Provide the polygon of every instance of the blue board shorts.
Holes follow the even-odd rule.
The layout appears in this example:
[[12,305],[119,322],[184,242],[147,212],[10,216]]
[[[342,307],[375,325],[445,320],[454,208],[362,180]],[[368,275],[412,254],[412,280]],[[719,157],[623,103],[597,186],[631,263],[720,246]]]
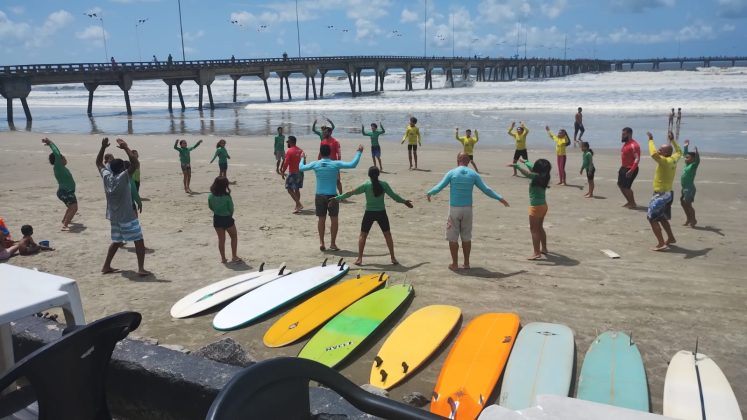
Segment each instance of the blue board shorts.
[[373,157],[381,157],[381,147],[379,146],[371,146],[371,152]]
[[287,175],[286,178],[285,185],[286,189],[293,190],[298,190],[303,187],[304,175],[302,171],[297,173],[292,173]]
[[111,227],[111,238],[113,243],[135,241],[142,240],[143,238],[141,227],[138,219],[137,218],[127,222],[118,222],[110,221]]
[[671,220],[671,207],[673,200],[673,192],[654,192],[648,206],[647,217],[649,221],[667,220]]

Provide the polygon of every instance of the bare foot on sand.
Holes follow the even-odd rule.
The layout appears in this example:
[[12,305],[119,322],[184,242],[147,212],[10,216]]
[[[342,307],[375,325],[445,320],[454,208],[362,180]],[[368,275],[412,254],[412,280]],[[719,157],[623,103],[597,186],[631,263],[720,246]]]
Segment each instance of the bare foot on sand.
[[466,265],[466,263],[464,266],[463,264],[461,268],[467,270],[469,270],[471,268],[470,265]]
[[144,277],[152,275],[152,273],[146,270],[142,269],[137,271],[137,275],[141,277]]
[[677,241],[673,238],[669,238],[666,242],[666,245],[675,244],[676,242]]
[[665,251],[669,249],[670,248],[666,245],[668,244],[660,244],[662,245],[658,245],[650,249],[653,251]]
[[117,272],[120,270],[110,267],[103,267],[101,271],[102,274],[108,274]]
[[363,259],[359,258],[355,260],[353,264],[359,266],[363,265],[362,264],[362,260]]
[[456,264],[450,264],[448,267],[449,270],[456,271],[458,269],[458,265]]
[[392,258],[391,261],[392,265],[399,265],[399,263],[396,259]]
[[233,263],[243,262],[243,261],[240,257],[236,256],[234,256],[231,261]]

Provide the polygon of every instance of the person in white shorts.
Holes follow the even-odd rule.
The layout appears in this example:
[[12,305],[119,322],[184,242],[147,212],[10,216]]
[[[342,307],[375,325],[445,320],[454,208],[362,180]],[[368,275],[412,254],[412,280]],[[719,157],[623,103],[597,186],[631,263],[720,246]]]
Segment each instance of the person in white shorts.
[[478,173],[466,166],[470,163],[470,156],[464,153],[458,153],[457,158],[458,166],[448,172],[440,182],[426,193],[427,200],[431,202],[431,197],[441,191],[446,185],[450,185],[450,205],[446,228],[446,240],[449,241],[449,246],[452,259],[449,269],[454,270],[459,269],[458,262],[459,239],[461,238],[464,257],[463,269],[470,269],[469,257],[471,250],[472,224],[473,219],[472,200],[472,190],[475,185],[488,196],[501,202],[506,208],[510,204],[499,194],[486,185]]

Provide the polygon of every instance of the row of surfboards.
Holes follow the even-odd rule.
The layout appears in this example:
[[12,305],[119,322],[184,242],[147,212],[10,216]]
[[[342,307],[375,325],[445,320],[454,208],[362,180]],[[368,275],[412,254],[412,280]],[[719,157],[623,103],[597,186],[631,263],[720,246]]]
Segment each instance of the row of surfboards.
[[[459,334],[443,365],[433,392],[430,409],[434,413],[454,419],[475,419],[491,400],[499,379],[503,375],[498,404],[514,410],[530,407],[539,394],[568,395],[573,375],[575,345],[572,331],[566,326],[547,323],[530,323],[521,328],[518,315],[510,313],[485,313],[471,320]],[[329,287],[297,305],[277,320],[265,333],[263,340],[268,347],[285,346],[317,331],[297,355],[333,367],[337,366],[405,304],[413,294],[412,285],[387,285],[388,275],[382,273],[354,277]],[[230,330],[247,325],[338,280],[349,271],[341,259],[336,265],[328,265],[324,264],[294,273],[284,267],[244,274],[209,285],[186,296],[172,307],[171,314],[177,318],[192,316],[225,302],[235,299],[216,314],[212,325],[218,330]],[[630,337],[620,332],[605,332],[595,339],[587,353],[579,376],[577,398],[645,412],[649,412],[649,397],[644,365],[637,347]],[[448,305],[430,305],[416,311],[403,320],[386,339],[371,364],[370,384],[389,390],[415,373],[444,344],[459,325],[461,309]],[[666,375],[664,394],[664,415],[687,419],[724,418],[742,419],[739,407],[727,379],[715,363],[703,354],[680,351],[672,358]]]

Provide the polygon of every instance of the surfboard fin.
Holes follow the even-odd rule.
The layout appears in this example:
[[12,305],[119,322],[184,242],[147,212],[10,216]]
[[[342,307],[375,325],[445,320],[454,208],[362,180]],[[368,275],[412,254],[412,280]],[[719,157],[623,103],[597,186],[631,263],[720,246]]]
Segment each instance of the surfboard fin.
[[696,336],[696,340],[694,356],[694,359],[697,363],[697,357],[699,341],[699,337]]
[[403,373],[407,373],[409,369],[409,365],[405,362],[401,362],[403,363],[401,364],[403,368]]
[[382,281],[385,274],[385,272],[382,272],[380,275],[379,280],[378,278],[378,282],[381,282]]
[[450,419],[454,419],[456,415],[457,407],[457,405],[455,401],[450,397],[447,400],[448,403],[451,408],[451,412],[449,416]]
[[439,394],[437,392],[433,391],[432,393],[432,397],[433,401],[438,401],[439,397]]
[[324,267],[326,267],[328,259],[329,258],[325,258],[321,266]]
[[374,360],[376,364],[375,365],[376,367],[380,367],[383,362],[383,359],[382,359],[377,355]]
[[264,268],[265,262],[262,262],[260,266],[258,271],[261,272],[265,269]]
[[344,258],[340,258],[340,259],[337,264],[337,266],[342,266],[343,264],[343,262]]
[[279,270],[278,273],[278,275],[283,275],[283,273],[286,268],[286,266],[284,262],[283,264]]
[[380,370],[381,378],[381,382],[385,382],[388,375],[387,372],[383,369]]

